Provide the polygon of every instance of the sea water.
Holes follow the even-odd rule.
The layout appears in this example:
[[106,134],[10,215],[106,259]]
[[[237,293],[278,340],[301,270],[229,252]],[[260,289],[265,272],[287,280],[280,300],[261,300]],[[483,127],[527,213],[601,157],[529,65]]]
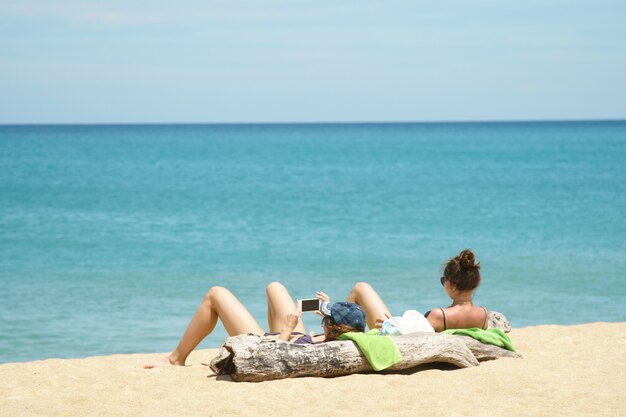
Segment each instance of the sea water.
[[[206,291],[215,284],[228,287],[266,328],[265,286],[276,279],[286,284],[294,298],[312,297],[317,289],[325,291],[336,301],[345,298],[355,281],[371,282],[394,314],[409,309],[425,310],[450,304],[438,281],[445,261],[467,247],[473,249],[481,263],[482,281],[474,302],[506,314],[514,327],[551,323],[562,324],[626,320],[626,122],[556,122],[546,123],[187,125],[0,126],[0,362],[138,352],[165,352],[173,349]],[[200,347],[216,347],[227,336],[220,324]],[[304,320],[310,330],[320,331],[319,320],[310,313]]]

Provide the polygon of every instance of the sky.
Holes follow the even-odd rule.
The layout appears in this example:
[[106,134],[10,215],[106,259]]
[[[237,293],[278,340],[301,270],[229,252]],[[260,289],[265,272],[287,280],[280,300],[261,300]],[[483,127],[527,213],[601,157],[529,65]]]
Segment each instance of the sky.
[[541,0],[383,1],[351,0],[286,1],[190,0],[177,2],[156,0],[140,1],[0,0],[0,124],[45,123],[201,123],[350,122],[626,119],[626,1]]

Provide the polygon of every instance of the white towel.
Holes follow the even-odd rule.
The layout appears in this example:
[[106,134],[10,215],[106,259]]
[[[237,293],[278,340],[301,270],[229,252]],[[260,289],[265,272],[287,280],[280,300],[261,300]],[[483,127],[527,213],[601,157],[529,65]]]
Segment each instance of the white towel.
[[379,334],[382,335],[404,335],[416,332],[434,332],[433,328],[428,321],[422,314],[415,310],[408,310],[400,317],[392,317],[384,321]]

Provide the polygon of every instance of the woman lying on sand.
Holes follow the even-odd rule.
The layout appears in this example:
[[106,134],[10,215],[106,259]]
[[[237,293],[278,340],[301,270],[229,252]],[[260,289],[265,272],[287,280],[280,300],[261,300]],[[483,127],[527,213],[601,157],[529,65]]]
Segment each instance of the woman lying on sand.
[[[424,315],[435,331],[440,332],[447,329],[472,328],[479,328],[486,329],[488,324],[488,310],[484,307],[473,306],[472,300],[474,292],[480,283],[480,263],[475,263],[475,254],[469,249],[461,251],[459,255],[449,260],[445,267],[443,275],[440,279],[441,284],[448,295],[452,300],[452,304],[446,308],[436,308],[431,310]],[[368,328],[381,328],[384,322],[392,316],[382,299],[368,283],[362,282],[354,286],[347,301],[361,305],[366,312]]]
[[[322,323],[325,334],[313,336],[306,335],[305,328],[300,318],[301,313],[296,311],[296,307],[286,288],[280,282],[273,282],[267,286],[268,319],[269,333],[265,332],[239,300],[226,288],[217,286],[210,289],[207,293],[190,322],[177,347],[168,357],[163,359],[163,364],[184,365],[187,357],[200,342],[213,331],[219,318],[230,336],[245,334],[257,334],[263,336],[274,336],[279,339],[299,344],[307,344],[318,343],[337,339],[342,334],[348,332],[363,332],[365,325],[366,315],[362,308],[356,304],[344,302],[333,303],[329,305],[329,310],[325,315],[320,312],[316,312],[324,317]],[[323,301],[329,301],[329,297],[324,292],[317,292],[317,298]],[[148,369],[158,365],[157,363],[143,366]]]

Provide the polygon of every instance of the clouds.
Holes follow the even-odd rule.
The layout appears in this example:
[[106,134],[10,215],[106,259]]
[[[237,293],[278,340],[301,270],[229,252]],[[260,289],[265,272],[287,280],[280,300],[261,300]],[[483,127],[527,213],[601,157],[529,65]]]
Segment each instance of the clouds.
[[86,2],[82,1],[41,1],[23,0],[19,2],[0,1],[0,17],[5,20],[12,19],[25,19],[62,18],[70,22],[78,22],[108,24],[154,23],[172,21],[192,23],[209,22],[213,23],[254,22],[291,22],[332,17],[332,16],[347,17],[357,9],[364,10],[368,8],[368,2],[350,4],[331,2],[299,2],[295,4],[282,1],[239,1],[235,0],[225,1],[187,1],[183,4],[175,4],[171,2],[148,1],[140,2],[105,1]]
[[80,23],[117,26],[124,25],[134,25],[153,24],[165,22],[167,19],[163,16],[114,12],[89,12],[80,15],[74,16],[72,20],[75,22]]
[[[0,104],[0,124],[15,121],[224,121],[411,120],[565,118],[617,117],[626,109],[626,30],[620,22],[626,19],[626,8],[608,0],[601,0],[590,7],[582,3],[536,2],[521,6],[489,1],[436,3],[403,1],[391,3],[375,1],[188,1],[183,5],[157,0],[149,2],[100,1],[63,1],[47,2],[23,0],[18,3],[0,2],[0,95],[9,98]],[[41,114],[42,102],[64,103]],[[187,103],[183,112],[176,106],[178,102]],[[11,102],[22,103],[18,111]]]
[[44,22],[48,25],[53,25],[55,21],[59,23],[81,25],[97,25],[110,26],[156,24],[167,20],[167,14],[155,14],[145,11],[126,11],[114,8],[109,5],[105,5],[85,2],[48,2],[44,3],[24,1],[20,3],[8,4],[0,4],[0,16],[3,21],[13,21],[18,20],[27,25],[35,22],[39,23]]

